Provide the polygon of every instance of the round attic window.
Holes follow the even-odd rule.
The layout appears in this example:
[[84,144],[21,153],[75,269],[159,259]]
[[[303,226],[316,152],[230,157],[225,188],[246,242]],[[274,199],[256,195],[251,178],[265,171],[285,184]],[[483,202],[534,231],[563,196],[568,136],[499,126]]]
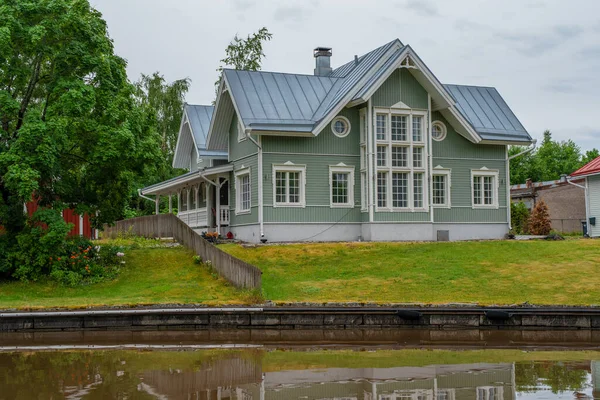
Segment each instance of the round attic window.
[[333,133],[338,137],[342,138],[348,135],[349,133],[351,128],[349,120],[345,117],[339,116],[334,119],[331,124],[331,128]]
[[434,121],[432,124],[432,138],[437,141],[440,141],[444,140],[447,134],[447,130],[445,124],[440,121]]

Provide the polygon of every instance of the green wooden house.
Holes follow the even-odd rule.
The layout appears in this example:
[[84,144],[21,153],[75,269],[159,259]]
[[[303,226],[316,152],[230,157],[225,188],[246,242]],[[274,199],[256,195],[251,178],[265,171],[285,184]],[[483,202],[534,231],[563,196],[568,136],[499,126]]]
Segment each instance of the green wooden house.
[[269,241],[348,241],[455,240],[501,238],[509,231],[510,215],[508,145],[529,145],[532,139],[495,88],[442,84],[410,46],[395,40],[335,68],[331,67],[332,50],[328,48],[314,49],[316,64],[313,75],[225,69],[214,107],[186,104],[173,166],[190,170],[188,174],[141,189],[142,194],[177,198],[178,217],[197,230],[217,229],[223,234],[230,232],[238,239],[250,242]]

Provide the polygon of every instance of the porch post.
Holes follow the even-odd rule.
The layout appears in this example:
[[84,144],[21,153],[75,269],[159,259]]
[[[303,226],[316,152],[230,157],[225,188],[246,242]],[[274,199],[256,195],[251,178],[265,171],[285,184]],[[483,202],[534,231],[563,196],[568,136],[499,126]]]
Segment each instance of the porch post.
[[171,214],[173,213],[172,200],[172,195],[173,194],[169,193],[168,201],[169,209],[169,213]]
[[221,226],[220,215],[220,190],[221,192],[220,178],[221,177],[217,176],[216,181],[217,185],[215,186],[216,200],[216,209],[217,227],[217,231],[220,235]]
[[158,215],[160,211],[159,209],[160,203],[160,195],[158,194],[156,195],[155,204],[155,214]]
[[179,190],[177,193],[177,199],[178,213],[178,215],[181,210],[181,193]]

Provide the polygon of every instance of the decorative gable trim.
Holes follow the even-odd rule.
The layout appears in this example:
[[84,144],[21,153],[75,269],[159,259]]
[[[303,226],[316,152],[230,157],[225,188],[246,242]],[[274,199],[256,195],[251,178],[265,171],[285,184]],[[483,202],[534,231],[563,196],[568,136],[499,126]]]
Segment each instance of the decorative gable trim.
[[[229,119],[230,110],[224,109],[223,98],[224,94],[228,95],[233,107],[234,112],[238,119],[240,125],[244,132],[246,132],[246,127],[240,115],[239,109],[229,89],[229,84],[225,73],[223,72],[221,81],[215,102],[215,109],[210,124],[206,142],[206,148],[213,150],[220,150],[228,148],[228,138],[230,121],[224,121],[228,129],[215,133],[216,128],[215,124],[222,124],[220,119]],[[224,134],[225,138],[222,137]]]

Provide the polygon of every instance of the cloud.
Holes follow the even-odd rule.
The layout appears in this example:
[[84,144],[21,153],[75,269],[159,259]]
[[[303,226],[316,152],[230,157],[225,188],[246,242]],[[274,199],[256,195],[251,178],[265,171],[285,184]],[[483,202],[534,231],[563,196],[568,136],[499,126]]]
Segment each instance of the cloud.
[[536,35],[527,34],[505,33],[501,32],[494,35],[500,39],[511,43],[517,51],[526,56],[535,57],[551,51],[567,41],[573,39],[582,34],[584,30],[580,26],[574,25],[556,25],[548,31],[542,34]]
[[481,23],[461,18],[456,20],[453,25],[454,25],[455,29],[465,32],[470,31],[474,31],[489,30],[489,26],[485,25]]
[[577,54],[583,58],[590,59],[600,59],[600,45],[589,47],[584,48],[577,52]]
[[566,81],[556,81],[543,86],[543,89],[548,92],[564,94],[569,94],[578,92],[579,90],[578,84],[570,81]]
[[404,5],[400,4],[400,7],[405,7],[412,11],[420,16],[438,16],[439,13],[435,5],[428,0],[407,0]]
[[310,9],[299,6],[283,6],[275,9],[274,16],[275,20],[286,22],[301,23],[308,19],[312,12]]

